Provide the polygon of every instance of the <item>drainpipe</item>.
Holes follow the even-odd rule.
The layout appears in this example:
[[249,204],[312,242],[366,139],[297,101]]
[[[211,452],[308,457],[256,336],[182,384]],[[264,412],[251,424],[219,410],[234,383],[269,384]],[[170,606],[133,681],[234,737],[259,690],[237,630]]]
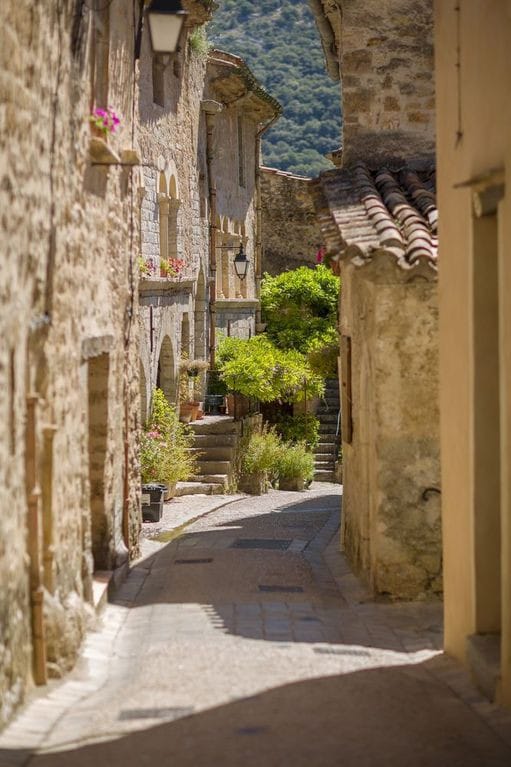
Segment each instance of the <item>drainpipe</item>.
[[30,599],[33,653],[33,666],[34,682],[38,685],[47,684],[45,629],[44,624],[44,591],[42,583],[42,573],[40,548],[41,544],[41,491],[38,480],[37,461],[37,407],[39,400],[39,396],[34,394],[27,397],[26,448],[26,485],[28,508],[28,544],[30,587]]
[[53,423],[43,427],[43,438],[44,442],[42,472],[42,508],[43,528],[42,532],[43,544],[43,558],[44,586],[51,595],[55,592],[56,582],[54,532],[53,505],[53,443],[57,428]]
[[261,190],[261,172],[260,165],[262,134],[270,128],[276,120],[280,117],[280,113],[278,113],[256,133],[255,142],[255,175],[256,211],[256,227],[255,250],[254,254],[255,262],[255,297],[259,302],[256,311],[256,333],[263,332],[264,328],[261,319],[260,292],[262,276],[262,213]]
[[208,185],[209,213],[210,220],[209,225],[209,313],[210,317],[209,340],[209,361],[210,369],[213,370],[215,365],[216,337],[216,273],[217,269],[216,256],[216,236],[217,232],[216,221],[217,212],[216,197],[216,186],[212,168],[214,156],[214,127],[216,115],[223,109],[223,105],[213,100],[203,100],[200,106],[205,113],[206,121],[206,158]]

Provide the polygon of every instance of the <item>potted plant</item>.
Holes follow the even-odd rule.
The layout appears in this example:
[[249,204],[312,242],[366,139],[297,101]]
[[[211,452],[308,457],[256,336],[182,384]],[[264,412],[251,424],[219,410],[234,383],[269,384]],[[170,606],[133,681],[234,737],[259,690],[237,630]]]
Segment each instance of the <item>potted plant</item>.
[[259,495],[267,492],[270,484],[276,480],[275,468],[278,464],[283,444],[274,429],[264,428],[260,434],[252,434],[241,460],[241,474],[239,486],[242,491],[252,494]]
[[155,504],[155,508],[150,508],[142,515],[149,520],[156,521],[160,518],[163,499],[156,499],[158,485],[161,494],[166,493],[168,497],[172,497],[177,482],[185,480],[196,472],[196,461],[190,449],[193,444],[193,435],[179,421],[176,409],[170,406],[161,390],[157,388],[153,394],[151,417],[142,434],[140,456],[142,492],[146,497],[143,506]]
[[116,132],[120,124],[120,120],[112,107],[102,108],[96,107],[89,116],[89,121],[91,126],[92,134],[104,140],[110,135]]
[[314,474],[314,458],[312,453],[307,450],[305,442],[300,442],[296,443],[284,443],[284,448],[277,457],[276,468],[278,476],[280,490],[297,491],[303,491],[308,484],[312,481]]
[[198,380],[200,374],[205,372],[208,368],[209,364],[206,360],[194,359],[190,359],[184,354],[181,359],[180,364],[179,387],[180,413],[181,420],[185,422],[198,420],[199,417],[203,417],[203,412],[200,399],[196,396],[202,387],[203,380]]
[[151,266],[149,262],[145,260],[141,255],[138,260],[139,273],[142,278],[147,277],[151,275]]

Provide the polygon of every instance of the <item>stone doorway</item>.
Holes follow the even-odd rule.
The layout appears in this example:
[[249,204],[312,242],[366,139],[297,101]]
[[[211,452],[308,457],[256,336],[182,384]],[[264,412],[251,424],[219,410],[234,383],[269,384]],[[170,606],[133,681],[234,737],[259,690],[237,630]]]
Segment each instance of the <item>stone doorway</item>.
[[94,571],[110,569],[109,540],[109,533],[105,499],[105,471],[107,462],[109,417],[109,404],[108,389],[110,361],[109,355],[105,353],[88,360],[88,449],[89,471],[91,538]]

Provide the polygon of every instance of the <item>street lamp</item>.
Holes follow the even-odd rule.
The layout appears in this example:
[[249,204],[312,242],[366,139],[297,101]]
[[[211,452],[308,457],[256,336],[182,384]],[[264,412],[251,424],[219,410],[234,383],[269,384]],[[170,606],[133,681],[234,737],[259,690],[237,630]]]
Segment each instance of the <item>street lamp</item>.
[[239,251],[234,259],[234,265],[235,271],[239,279],[242,280],[247,276],[249,261],[243,249],[243,244],[240,244],[240,248]]
[[152,0],[147,9],[147,15],[153,52],[157,54],[169,54],[173,53],[177,50],[182,28],[188,12],[183,9],[180,0]]

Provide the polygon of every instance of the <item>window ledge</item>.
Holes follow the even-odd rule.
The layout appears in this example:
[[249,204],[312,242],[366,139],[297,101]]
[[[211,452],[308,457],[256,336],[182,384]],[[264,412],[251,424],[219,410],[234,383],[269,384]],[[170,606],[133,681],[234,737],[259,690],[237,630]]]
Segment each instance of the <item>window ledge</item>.
[[168,292],[187,291],[191,291],[195,283],[195,280],[188,278],[171,278],[156,276],[141,275],[139,282],[139,290],[141,293],[154,292],[163,293]]
[[104,139],[96,136],[90,137],[89,146],[89,155],[92,163],[103,165],[116,165],[121,163],[120,157],[109,147]]
[[242,310],[257,309],[261,303],[256,299],[248,298],[237,298],[235,299],[216,299],[215,304],[218,309],[225,309],[227,310],[238,309]]

